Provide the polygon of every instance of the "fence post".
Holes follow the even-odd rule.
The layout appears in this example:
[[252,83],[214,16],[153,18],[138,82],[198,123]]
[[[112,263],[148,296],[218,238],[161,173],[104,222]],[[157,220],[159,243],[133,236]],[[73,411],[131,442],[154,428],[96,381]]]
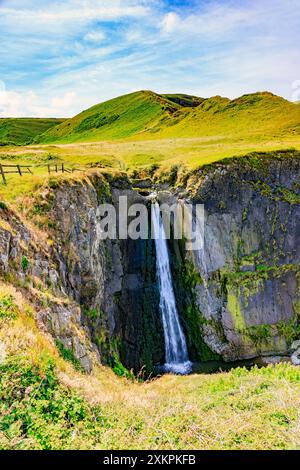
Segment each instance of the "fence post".
[[0,164],[0,172],[2,176],[3,182],[5,184],[6,184],[6,180],[2,164]]
[[17,168],[20,176],[22,176],[22,172],[20,166],[21,165],[17,165]]
[[65,171],[64,167],[64,163],[62,163],[62,167],[61,168],[63,173]]
[[51,169],[49,163],[48,165],[48,173],[50,174],[51,173]]
[[58,167],[56,163],[55,167],[55,171],[58,172]]

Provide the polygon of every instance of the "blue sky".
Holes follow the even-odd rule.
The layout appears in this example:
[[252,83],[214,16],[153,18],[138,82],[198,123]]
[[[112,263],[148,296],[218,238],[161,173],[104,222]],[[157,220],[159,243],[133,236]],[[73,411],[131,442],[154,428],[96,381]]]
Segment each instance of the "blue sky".
[[119,95],[141,89],[150,89],[159,93],[183,92],[205,97],[218,94],[231,97],[260,90],[268,90],[290,99],[300,99],[300,0],[215,0],[211,1],[197,0],[170,1],[166,0],[0,0],[0,116],[71,116],[94,104]]

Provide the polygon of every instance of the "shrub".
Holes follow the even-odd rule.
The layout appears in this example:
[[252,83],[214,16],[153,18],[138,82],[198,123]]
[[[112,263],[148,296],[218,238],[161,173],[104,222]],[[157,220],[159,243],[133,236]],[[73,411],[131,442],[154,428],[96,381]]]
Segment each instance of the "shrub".
[[21,263],[23,271],[26,272],[29,266],[29,262],[27,258],[25,257],[27,256],[23,256],[22,259]]
[[86,438],[92,442],[99,442],[107,420],[100,407],[91,408],[88,404],[75,393],[64,387],[58,382],[54,363],[52,359],[48,359],[43,367],[34,365],[20,358],[16,358],[0,365],[0,449],[67,449],[71,446],[79,447],[82,443],[82,439]]
[[3,297],[0,300],[0,319],[6,318],[15,319],[17,315],[17,309],[13,301],[13,299],[11,295]]
[[135,378],[134,374],[127,369],[121,362],[117,354],[115,354],[113,359],[114,367],[113,365],[113,370],[116,375],[120,377],[125,377],[128,379],[134,380]]
[[179,167],[178,165],[173,165],[170,170],[169,177],[169,183],[171,186],[175,186],[177,179],[177,178]]

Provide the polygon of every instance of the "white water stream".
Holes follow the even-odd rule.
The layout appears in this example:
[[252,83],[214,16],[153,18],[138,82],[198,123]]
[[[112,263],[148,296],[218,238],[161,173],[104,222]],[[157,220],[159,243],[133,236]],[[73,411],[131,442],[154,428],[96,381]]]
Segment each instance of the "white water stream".
[[164,366],[165,371],[181,374],[188,374],[191,370],[191,362],[189,361],[186,341],[179,319],[174,292],[170,267],[169,256],[165,232],[158,202],[153,202],[151,208],[152,221],[155,237],[157,274],[159,283],[160,295],[160,306],[162,317],[164,333],[166,362]]

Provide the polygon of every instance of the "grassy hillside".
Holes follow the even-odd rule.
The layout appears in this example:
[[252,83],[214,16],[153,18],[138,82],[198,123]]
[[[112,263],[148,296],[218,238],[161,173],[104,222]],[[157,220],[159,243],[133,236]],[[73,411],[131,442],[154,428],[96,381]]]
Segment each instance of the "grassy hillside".
[[38,328],[35,319],[35,309],[22,292],[0,281],[0,449],[190,449],[294,449],[298,447],[300,437],[298,399],[300,391],[300,369],[289,364],[281,364],[261,369],[255,368],[249,371],[242,367],[225,373],[193,375],[184,377],[166,375],[150,382],[140,383],[118,377],[109,369],[101,366],[95,367],[90,377],[77,369],[74,365],[61,356],[50,337]]
[[122,96],[94,106],[76,116],[53,128],[37,138],[35,142],[41,142],[45,143],[54,141],[62,142],[109,140],[123,139],[147,130],[155,125],[162,117],[166,117],[180,108],[181,106],[169,100],[150,91],[141,91]]
[[189,113],[175,125],[170,119],[160,125],[157,131],[160,136],[194,136],[198,135],[205,136],[212,136],[227,135],[228,137],[249,136],[253,139],[268,136],[271,138],[279,135],[300,134],[300,108],[296,105],[282,98],[267,92],[249,94],[233,100],[217,96],[204,100],[198,107],[191,109]]
[[50,128],[56,125],[60,124],[64,121],[63,119],[47,118],[0,118],[0,145],[12,144],[23,145],[31,142],[34,137],[44,132]]
[[227,138],[249,138],[253,140],[300,134],[300,109],[298,105],[268,92],[251,94],[232,100],[218,96],[206,99],[182,94],[168,95],[159,95],[149,91],[140,91],[111,100],[97,105],[64,122],[58,126],[53,127],[37,138],[35,142],[46,143],[56,142],[61,143],[122,140],[130,138],[135,140],[189,137],[202,137],[213,136]]

